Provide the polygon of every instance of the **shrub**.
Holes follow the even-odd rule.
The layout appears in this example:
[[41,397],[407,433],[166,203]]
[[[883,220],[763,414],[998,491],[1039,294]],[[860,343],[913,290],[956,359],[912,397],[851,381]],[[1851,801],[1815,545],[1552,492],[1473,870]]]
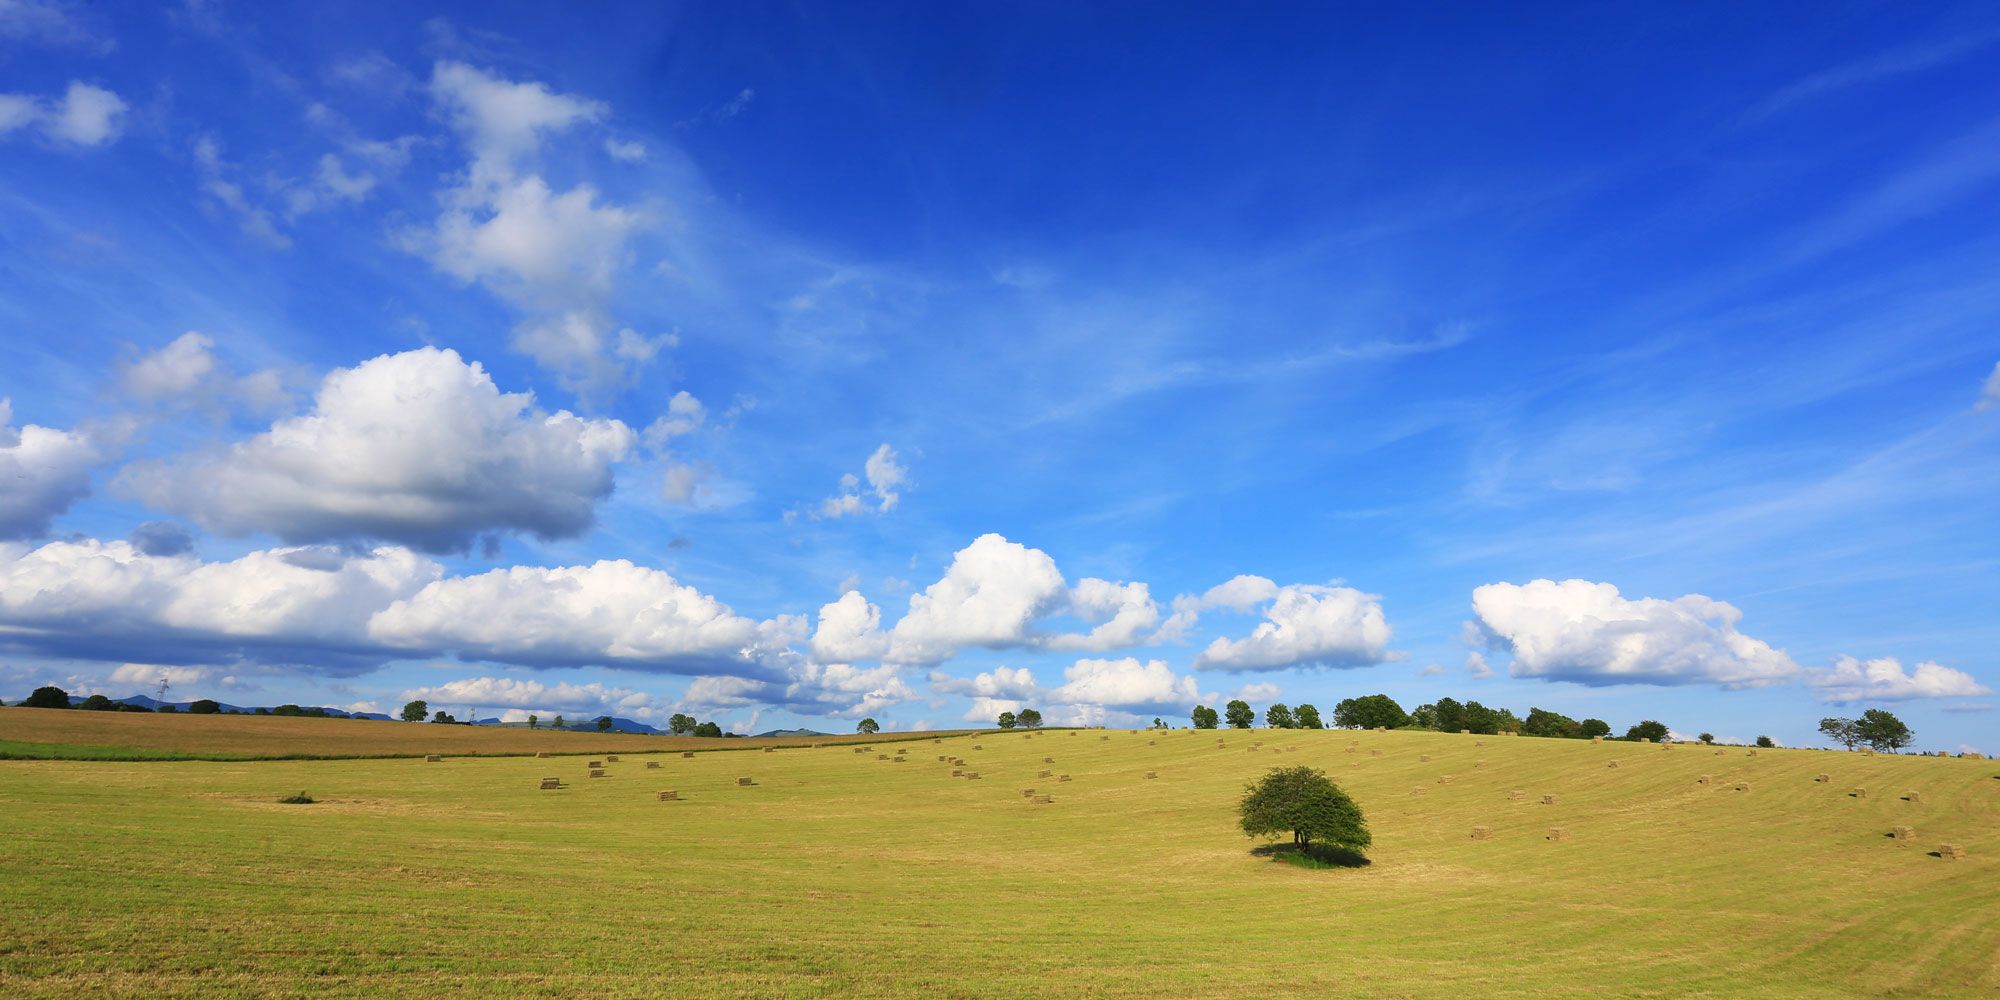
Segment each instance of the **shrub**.
[[1359,807],[1319,769],[1301,766],[1271,770],[1261,781],[1248,786],[1239,806],[1241,827],[1250,837],[1270,837],[1289,832],[1296,847],[1308,853],[1315,844],[1356,851],[1368,847],[1372,841]]
[[86,711],[116,711],[118,706],[109,699],[101,694],[93,694],[86,698],[79,707]]
[[219,714],[221,710],[219,703],[211,699],[199,699],[189,705],[187,711],[191,714]]
[[284,797],[277,801],[282,804],[312,804],[316,801],[303,790],[297,794]]
[[1759,735],[1755,741],[1755,746],[1762,748],[1775,748],[1776,744],[1771,737]]
[[1713,734],[1708,732],[1703,732],[1698,735],[1699,741],[1704,744],[1713,744],[1715,738]]

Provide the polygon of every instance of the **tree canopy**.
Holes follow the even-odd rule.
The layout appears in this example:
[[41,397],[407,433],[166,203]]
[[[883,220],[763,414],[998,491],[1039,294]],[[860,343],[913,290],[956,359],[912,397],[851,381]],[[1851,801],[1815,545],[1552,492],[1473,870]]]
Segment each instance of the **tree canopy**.
[[1914,732],[1896,716],[1886,710],[1868,709],[1855,723],[1858,735],[1872,748],[1880,752],[1896,752],[1914,743]]
[[1040,728],[1043,724],[1043,717],[1039,711],[1031,708],[1023,708],[1016,716],[1017,726],[1021,728]]
[[1247,702],[1239,699],[1228,702],[1225,707],[1225,717],[1230,726],[1237,729],[1248,729],[1254,724],[1255,718],[1254,711]]
[[1290,708],[1282,703],[1275,703],[1266,710],[1266,723],[1270,728],[1279,729],[1290,729],[1297,728],[1297,723]]
[[430,714],[427,703],[423,700],[412,700],[403,707],[400,717],[405,722],[423,722]]
[[72,707],[69,694],[63,689],[52,685],[36,688],[19,707],[68,709]]
[[1643,740],[1657,742],[1665,740],[1668,735],[1668,727],[1662,723],[1654,720],[1645,720],[1629,728],[1624,738],[1629,741],[1639,741]]
[[1294,709],[1294,717],[1298,728],[1318,730],[1324,728],[1318,709],[1310,704],[1301,704]]
[[997,718],[997,724],[999,728],[1011,730],[1016,727],[1018,723],[1018,719],[1015,713],[1011,711],[1002,711]]
[[1372,841],[1361,812],[1353,800],[1318,769],[1300,766],[1271,770],[1262,780],[1248,786],[1239,807],[1241,827],[1250,837],[1275,836],[1289,832],[1300,850],[1309,850],[1316,844],[1358,851],[1369,846]]
[[1384,693],[1355,698],[1345,699],[1337,704],[1334,711],[1334,724],[1340,728],[1355,729],[1369,729],[1380,727],[1394,729],[1409,725],[1409,717],[1397,702]]
[[1191,714],[1193,729],[1218,729],[1219,715],[1212,707],[1198,705],[1193,710]]
[[857,733],[866,734],[875,734],[879,732],[880,728],[879,723],[871,717],[860,720],[856,727]]

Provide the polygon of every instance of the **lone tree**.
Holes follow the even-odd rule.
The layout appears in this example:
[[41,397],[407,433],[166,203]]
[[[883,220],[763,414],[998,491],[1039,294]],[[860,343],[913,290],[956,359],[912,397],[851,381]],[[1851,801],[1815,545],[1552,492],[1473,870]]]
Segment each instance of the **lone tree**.
[[1040,711],[1030,708],[1021,710],[1017,715],[1016,720],[1018,727],[1031,729],[1040,728],[1043,724],[1043,719]]
[[1279,729],[1290,729],[1297,728],[1297,723],[1290,708],[1282,703],[1274,703],[1266,711],[1266,723],[1270,728]]
[[1294,711],[1294,717],[1298,728],[1318,730],[1324,728],[1322,720],[1316,707],[1310,704],[1300,704]]
[[1271,770],[1261,781],[1246,787],[1246,793],[1240,804],[1241,826],[1250,837],[1274,836],[1290,831],[1296,848],[1308,852],[1316,844],[1359,851],[1372,843],[1359,807],[1319,769],[1300,766]]
[[880,727],[877,721],[871,717],[862,719],[857,725],[856,729],[857,733],[866,734],[874,734],[879,732]]
[[669,731],[672,735],[683,736],[692,735],[698,723],[694,717],[681,713],[674,713],[669,720]]
[[1255,718],[1254,710],[1246,702],[1239,699],[1228,702],[1225,707],[1225,715],[1230,727],[1238,729],[1249,729],[1253,725]]
[[997,718],[997,724],[1000,729],[1011,729],[1015,728],[1018,722],[1017,716],[1012,711],[1002,711]]
[[567,729],[564,717],[559,714],[552,724],[554,729],[561,730]]
[[1776,748],[1777,745],[1771,737],[1761,735],[1755,738],[1755,746],[1759,748]]
[[1656,742],[1665,740],[1668,735],[1668,728],[1662,723],[1652,720],[1646,720],[1629,728],[1624,738],[1629,741],[1651,741]]
[[1193,728],[1214,730],[1218,727],[1219,715],[1213,708],[1206,706],[1196,706],[1193,710],[1191,716]]
[[1715,739],[1714,734],[1707,732],[1703,732],[1698,735],[1698,740],[1704,744],[1713,744]]
[[529,728],[532,730],[539,728],[539,717],[535,714],[530,714],[526,720]]
[[199,699],[189,704],[187,711],[191,714],[219,714],[221,710],[220,704],[213,699]]
[[1879,709],[1868,709],[1855,723],[1857,733],[1871,748],[1881,752],[1896,752],[1914,743],[1914,732],[1891,712]]
[[34,690],[28,698],[16,707],[47,708],[71,709],[70,697],[66,691],[56,686],[43,686]]
[[423,700],[414,700],[407,703],[401,711],[401,720],[405,722],[423,722],[430,714],[427,703]]
[[614,723],[610,716],[601,716],[595,721],[596,729],[600,732],[606,732],[612,730]]
[[1340,728],[1353,729],[1370,729],[1378,727],[1393,729],[1401,728],[1409,723],[1409,717],[1397,702],[1385,694],[1376,694],[1357,698],[1345,699],[1336,705],[1334,712],[1334,724]]

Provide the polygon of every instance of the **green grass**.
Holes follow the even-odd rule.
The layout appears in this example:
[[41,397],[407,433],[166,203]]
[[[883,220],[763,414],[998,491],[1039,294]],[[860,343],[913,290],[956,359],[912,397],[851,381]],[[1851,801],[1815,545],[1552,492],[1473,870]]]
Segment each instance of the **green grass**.
[[[576,757],[228,763],[0,762],[0,996],[418,996],[1021,997],[1541,997],[1988,997],[2000,986],[2000,786],[1994,762],[1788,751],[1713,750],[1433,734],[1257,733],[1215,733],[984,735],[905,745],[901,765],[843,747],[623,759],[595,780]],[[1272,858],[1236,829],[1233,806],[1245,783],[1276,765],[1324,767],[1365,809],[1375,840],[1366,867],[1307,869]],[[937,753],[962,755],[983,780],[952,779]],[[319,801],[308,809],[275,801],[303,787]],[[1930,856],[1941,842],[1965,846],[1961,862]],[[1909,842],[1885,836],[1898,823],[1918,828]],[[537,791],[542,775],[564,778],[562,791]],[[1023,799],[1022,788],[1054,794],[1050,805]]]

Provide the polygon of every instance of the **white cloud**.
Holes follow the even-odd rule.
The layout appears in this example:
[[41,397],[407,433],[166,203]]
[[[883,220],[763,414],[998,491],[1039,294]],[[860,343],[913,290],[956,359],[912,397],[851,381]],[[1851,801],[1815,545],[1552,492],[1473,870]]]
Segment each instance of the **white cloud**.
[[1254,704],[1274,701],[1281,695],[1281,689],[1277,684],[1268,682],[1255,682],[1245,685],[1231,694],[1227,700],[1239,700]]
[[1133,645],[1140,641],[1139,633],[1152,628],[1159,623],[1159,608],[1151,598],[1148,585],[1138,582],[1120,583],[1094,578],[1084,578],[1069,593],[1069,612],[1088,622],[1102,622],[1086,634],[1050,636],[1044,645],[1051,650],[1104,652]]
[[88,434],[78,430],[65,431],[30,424],[17,428],[12,424],[11,400],[0,398],[0,483],[6,484],[0,491],[0,540],[37,537],[50,531],[52,520],[89,492],[92,470],[102,457]]
[[28,126],[38,118],[41,112],[37,101],[30,96],[15,94],[0,94],[0,136],[4,136],[14,131]]
[[1969,674],[1931,662],[1920,662],[1908,673],[1897,658],[1880,658],[1863,660],[1850,656],[1840,656],[1830,668],[1806,670],[1806,684],[1817,689],[1822,702],[1837,703],[1876,700],[1884,701],[1975,696],[1993,693]]
[[682,707],[699,710],[724,710],[751,706],[768,698],[770,684],[751,678],[729,675],[697,676],[690,683],[681,700]]
[[856,718],[879,713],[898,704],[916,700],[918,695],[898,674],[892,665],[863,669],[844,663],[821,664],[808,662],[797,669],[784,694],[787,706],[813,714],[825,714],[835,717]]
[[880,629],[880,610],[857,591],[849,590],[838,599],[822,606],[818,618],[818,626],[812,637],[811,650],[813,657],[821,662],[845,662],[880,659],[888,652],[889,639]]
[[108,679],[108,683],[142,688],[141,693],[152,693],[163,680],[172,686],[184,686],[203,683],[215,675],[216,671],[208,667],[192,666],[171,666],[151,664],[127,663],[116,668]]
[[1199,700],[1193,677],[1175,675],[1162,660],[1141,661],[1131,656],[1119,659],[1081,659],[1065,670],[1065,684],[1048,692],[1052,702],[1074,705],[1088,705],[1156,711],[1189,707]]
[[733,661],[756,637],[756,624],[710,596],[676,581],[667,573],[617,560],[579,566],[547,568],[518,566],[434,582],[412,596],[389,605],[371,619],[367,634],[387,646],[453,650],[459,657],[542,667],[608,665],[694,674]]
[[592,527],[595,505],[613,490],[612,464],[626,456],[636,436],[618,420],[583,419],[563,410],[552,414],[535,407],[530,393],[501,393],[479,363],[465,363],[454,351],[426,348],[378,358],[326,375],[310,413],[280,421],[268,431],[216,455],[132,467],[124,480],[144,499],[157,506],[186,513],[212,529],[232,534],[266,531],[292,542],[377,537],[434,552],[464,550],[478,534],[523,530],[545,539],[575,536]]
[[1446,673],[1445,668],[1437,664],[1429,664],[1422,668],[1418,672],[1418,676],[1426,677],[1433,676],[1440,676]]
[[627,264],[626,242],[646,221],[636,210],[601,202],[596,188],[584,183],[560,193],[527,166],[547,135],[605,118],[609,108],[600,102],[554,92],[540,82],[510,82],[461,63],[443,62],[435,67],[430,90],[433,100],[459,132],[472,157],[464,178],[447,193],[445,209],[431,232],[405,235],[405,248],[428,256],[435,266],[465,282],[482,284],[528,314],[516,331],[515,346],[580,392],[621,384],[634,366],[651,359],[672,337],[647,338],[613,323],[608,314],[616,273]]
[[639,163],[646,160],[648,153],[644,144],[637,141],[624,141],[607,138],[604,143],[605,152],[614,159],[627,163]]
[[1178,595],[1172,602],[1173,613],[1161,627],[1156,637],[1164,641],[1178,641],[1195,625],[1203,611],[1225,609],[1242,613],[1251,611],[1257,605],[1275,598],[1279,589],[1275,582],[1265,577],[1244,574],[1211,588],[1201,595]]
[[1043,552],[1010,541],[997,534],[985,534],[957,553],[943,578],[910,599],[907,613],[892,630],[889,659],[900,663],[933,664],[945,661],[966,645],[999,648],[1026,645],[1034,640],[1031,629],[1035,619],[1061,608],[1067,599],[1064,581],[1053,559]]
[[969,679],[953,677],[938,671],[932,671],[928,678],[929,687],[936,693],[966,695],[978,698],[1022,701],[1040,696],[1040,689],[1030,669],[1000,666],[990,671],[982,672]]
[[1483,654],[1476,650],[1467,652],[1465,664],[1465,670],[1472,677],[1476,679],[1485,679],[1494,676],[1494,671]]
[[1980,399],[1975,408],[1981,411],[1987,410],[2000,405],[2000,363],[1996,363],[1993,370],[1984,383]]
[[1029,706],[1026,701],[1015,699],[1002,699],[981,696],[974,698],[967,710],[961,717],[965,721],[982,723],[986,725],[993,725],[1001,713],[1017,713]]
[[44,129],[53,139],[79,146],[92,147],[108,144],[120,135],[128,105],[113,92],[74,80],[44,124]]
[[1473,608],[1489,647],[1512,652],[1511,675],[1592,684],[1637,683],[1663,685],[1714,683],[1730,687],[1762,686],[1796,680],[1800,669],[1786,653],[1736,630],[1742,613],[1732,605],[1693,593],[1670,601],[1656,598],[1624,599],[1614,585],[1574,579],[1560,582],[1540,578],[1525,585],[1494,583],[1474,589]]
[[190,330],[157,351],[144,356],[126,367],[121,376],[121,384],[127,392],[147,400],[188,393],[210,376],[216,368],[216,362],[210,350],[213,346],[212,338]]
[[136,651],[152,662],[211,663],[230,657],[269,663],[354,667],[358,656],[374,648],[365,636],[366,622],[380,608],[438,578],[442,568],[404,549],[384,548],[355,553],[318,547],[259,550],[227,562],[205,563],[189,555],[149,556],[129,542],[55,541],[34,549],[0,546],[0,626],[0,643],[41,653],[88,659],[132,660]]
[[898,505],[903,487],[909,482],[908,471],[899,461],[898,454],[885,442],[864,462],[868,499],[861,491],[861,478],[851,473],[842,476],[841,492],[822,501],[814,513],[815,518],[830,519],[870,512],[887,513]]
[[647,444],[656,449],[662,449],[674,438],[691,434],[700,428],[706,419],[706,407],[689,392],[682,390],[669,399],[666,413],[655,419],[644,431],[643,436]]
[[[1278,669],[1305,666],[1346,667],[1383,663],[1391,632],[1377,597],[1347,587],[1298,584],[1277,588],[1263,614],[1267,620],[1241,640],[1217,638],[1193,661],[1196,670],[1216,669],[1227,670]],[[1269,592],[1259,587],[1244,587],[1225,596],[1245,602]]]

